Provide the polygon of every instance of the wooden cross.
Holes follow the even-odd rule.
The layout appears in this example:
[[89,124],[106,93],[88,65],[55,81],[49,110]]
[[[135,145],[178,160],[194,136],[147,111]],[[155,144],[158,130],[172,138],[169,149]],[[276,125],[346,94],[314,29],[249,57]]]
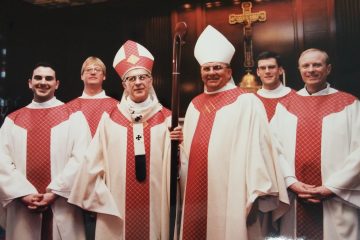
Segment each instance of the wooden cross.
[[253,55],[252,44],[252,31],[251,24],[258,21],[261,22],[266,21],[266,13],[265,11],[261,11],[253,13],[251,11],[252,7],[252,3],[250,2],[243,2],[241,5],[243,10],[243,14],[230,14],[229,17],[229,23],[231,24],[235,24],[239,23],[244,25],[243,29],[244,33],[244,67],[249,68],[253,67],[254,65]]

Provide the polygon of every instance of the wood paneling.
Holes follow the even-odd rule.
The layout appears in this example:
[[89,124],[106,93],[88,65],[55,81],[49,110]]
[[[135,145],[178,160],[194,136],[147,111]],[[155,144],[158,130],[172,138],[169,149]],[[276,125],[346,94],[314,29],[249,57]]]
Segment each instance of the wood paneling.
[[358,0],[336,0],[335,3],[336,31],[336,51],[337,57],[335,60],[335,67],[337,74],[335,81],[337,87],[344,90],[352,93],[359,97],[360,97],[360,63],[359,59],[360,53],[360,4]]
[[[48,59],[58,65],[58,71],[61,82],[61,86],[57,94],[61,100],[67,101],[81,94],[82,86],[79,73],[82,63],[87,56],[94,55],[103,59],[108,69],[108,76],[105,85],[107,92],[116,98],[120,98],[123,90],[118,77],[112,67],[113,57],[121,45],[128,39],[140,42],[155,55],[154,74],[154,85],[160,99],[166,107],[170,106],[172,39],[172,32],[177,21],[184,21],[189,25],[181,65],[181,102],[180,115],[183,116],[189,103],[193,97],[203,91],[198,64],[194,58],[193,51],[197,38],[207,24],[212,24],[228,38],[237,49],[232,62],[234,78],[237,84],[244,73],[243,64],[243,37],[242,24],[232,25],[228,24],[228,14],[243,12],[240,5],[224,4],[217,7],[207,8],[203,1],[189,0],[191,7],[187,9],[167,3],[148,3],[144,6],[117,4],[118,1],[90,6],[59,9],[47,9],[33,6],[20,0],[0,0],[0,11],[1,27],[5,33],[7,49],[7,75],[6,82],[1,84],[12,99],[20,99],[23,105],[30,101],[31,95],[26,83],[32,63],[39,59]],[[267,13],[267,21],[253,24],[253,43],[254,55],[265,50],[272,50],[281,54],[287,74],[287,84],[295,89],[300,89],[303,85],[297,69],[297,60],[301,51],[310,47],[320,47],[329,52],[334,62],[332,82],[335,86],[360,96],[360,88],[357,80],[360,76],[359,56],[360,28],[360,2],[356,0],[271,0],[259,2],[253,1],[253,13],[264,9]]]
[[61,82],[60,87],[56,94],[60,100],[67,101],[81,95],[83,86],[80,76],[81,65],[87,57],[93,55],[101,58],[107,67],[107,80],[103,83],[107,93],[120,100],[123,90],[120,79],[112,67],[114,56],[122,44],[129,39],[139,42],[151,51],[155,57],[154,72],[154,84],[160,98],[164,100],[164,105],[169,106],[169,94],[171,75],[171,10],[166,6],[159,5],[150,10],[148,5],[141,7],[125,7],[114,4],[102,4],[70,8],[48,9],[25,4],[18,0],[5,0],[7,10],[2,18],[7,29],[8,63],[8,76],[4,85],[13,99],[19,99],[18,107],[25,105],[31,100],[32,95],[28,88],[26,83],[33,64],[39,60],[44,59],[53,63],[57,66],[57,74]]
[[[297,62],[299,54],[305,49],[313,47],[321,48],[333,55],[335,47],[334,0],[280,0],[274,1],[253,2],[252,12],[265,10],[267,14],[267,18],[266,22],[253,23],[253,43],[254,57],[262,51],[269,50],[277,52],[282,56],[287,76],[287,82],[289,86],[298,89],[302,88],[303,84],[297,69]],[[241,77],[244,73],[243,64],[243,35],[242,24],[230,25],[228,22],[228,15],[234,13],[242,13],[241,5],[233,5],[229,4],[211,8],[207,8],[205,4],[197,3],[190,9],[185,10],[180,8],[173,13],[172,22],[172,26],[175,26],[176,21],[184,21],[188,23],[189,29],[186,48],[191,50],[185,50],[184,59],[189,64],[184,65],[183,71],[186,76],[186,80],[182,79],[185,83],[198,86],[186,90],[181,93],[186,102],[193,96],[196,95],[202,91],[202,85],[199,74],[199,67],[193,55],[193,50],[197,37],[208,24],[212,25],[224,34],[235,47],[236,52],[231,64],[233,69],[235,82],[238,83]]]

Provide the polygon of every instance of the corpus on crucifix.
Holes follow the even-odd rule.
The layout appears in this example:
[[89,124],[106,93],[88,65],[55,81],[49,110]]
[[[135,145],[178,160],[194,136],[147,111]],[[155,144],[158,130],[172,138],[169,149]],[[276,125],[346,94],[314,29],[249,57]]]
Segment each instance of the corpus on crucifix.
[[253,91],[256,91],[259,87],[255,79],[255,77],[251,72],[254,65],[253,53],[252,42],[252,23],[257,22],[261,22],[266,21],[266,12],[264,11],[255,12],[251,12],[252,6],[252,2],[243,2],[241,5],[243,10],[243,14],[229,14],[229,24],[236,24],[238,23],[243,24],[244,46],[244,65],[246,73],[242,79],[240,83],[240,87]]

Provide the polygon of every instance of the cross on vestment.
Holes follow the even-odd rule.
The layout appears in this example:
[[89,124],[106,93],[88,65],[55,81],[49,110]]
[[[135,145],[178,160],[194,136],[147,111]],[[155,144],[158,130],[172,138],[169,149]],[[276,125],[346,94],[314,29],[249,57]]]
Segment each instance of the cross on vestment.
[[137,135],[136,138],[138,141],[143,137],[141,135]]
[[241,5],[243,10],[243,14],[230,14],[229,17],[229,24],[235,24],[239,23],[244,25],[243,29],[244,37],[244,57],[245,55],[244,63],[244,67],[246,68],[250,68],[254,66],[253,54],[252,45],[252,23],[257,22],[261,22],[266,21],[266,12],[264,11],[255,12],[251,12],[252,7],[252,3],[250,2],[243,2]]

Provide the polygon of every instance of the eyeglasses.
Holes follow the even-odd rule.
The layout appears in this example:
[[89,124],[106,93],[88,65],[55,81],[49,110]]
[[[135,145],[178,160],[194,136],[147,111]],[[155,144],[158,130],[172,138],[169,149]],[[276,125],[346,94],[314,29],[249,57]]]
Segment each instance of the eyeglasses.
[[210,72],[212,68],[213,71],[220,71],[224,69],[229,67],[229,66],[217,64],[217,65],[201,66],[201,70],[204,72]]
[[127,82],[134,83],[138,78],[140,81],[144,81],[151,78],[152,77],[148,74],[142,74],[138,75],[130,76],[126,77],[124,81],[129,81]]
[[51,81],[55,79],[53,76],[44,76],[37,75],[33,76],[33,80],[34,79],[38,81],[42,80],[43,78],[47,81]]
[[100,68],[87,68],[83,71],[86,73],[92,73],[93,72],[98,73],[102,72],[102,69]]

